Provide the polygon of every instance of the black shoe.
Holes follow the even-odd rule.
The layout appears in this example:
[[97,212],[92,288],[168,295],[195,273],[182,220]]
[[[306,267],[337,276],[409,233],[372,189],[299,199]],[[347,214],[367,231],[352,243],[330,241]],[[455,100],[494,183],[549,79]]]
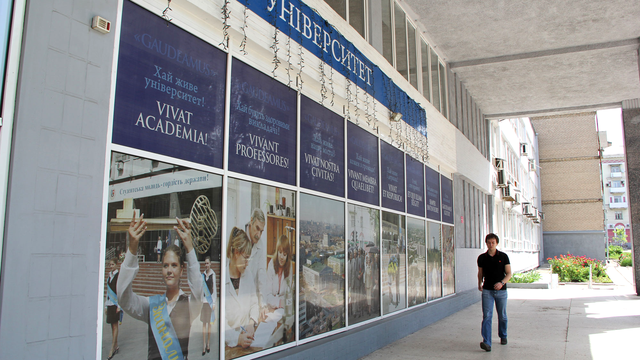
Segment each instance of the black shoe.
[[501,343],[502,345],[506,345],[507,343],[507,338],[501,338]]
[[481,342],[480,345],[481,348],[486,351],[489,352],[491,351],[491,346],[490,346],[487,344],[483,342]]

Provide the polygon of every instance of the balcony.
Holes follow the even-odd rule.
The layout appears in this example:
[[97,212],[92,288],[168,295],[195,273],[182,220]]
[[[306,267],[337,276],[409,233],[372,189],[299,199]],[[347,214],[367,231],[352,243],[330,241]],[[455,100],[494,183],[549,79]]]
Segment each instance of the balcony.
[[610,210],[611,209],[615,209],[628,208],[628,206],[627,202],[620,202],[616,203],[609,203]]
[[611,172],[610,174],[610,178],[623,178],[624,174],[623,172]]
[[615,194],[625,193],[626,191],[626,187],[622,186],[624,187],[610,187],[609,189],[611,193],[617,193]]

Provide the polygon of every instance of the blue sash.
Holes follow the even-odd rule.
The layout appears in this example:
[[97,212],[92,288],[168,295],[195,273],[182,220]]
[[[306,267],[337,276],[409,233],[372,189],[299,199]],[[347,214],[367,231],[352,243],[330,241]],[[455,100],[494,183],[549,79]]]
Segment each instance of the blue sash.
[[160,295],[156,295],[149,298],[150,319],[149,323],[159,352],[163,360],[184,360],[182,350],[177,336],[173,327],[169,316],[165,294]]
[[107,285],[107,298],[116,306],[118,306],[117,296],[111,287]]
[[210,323],[214,323],[215,321],[215,314],[213,310],[215,303],[211,293],[208,288],[206,281],[206,278],[204,273],[202,274],[203,280],[203,285],[205,298],[207,301],[212,310],[211,312],[211,316]]

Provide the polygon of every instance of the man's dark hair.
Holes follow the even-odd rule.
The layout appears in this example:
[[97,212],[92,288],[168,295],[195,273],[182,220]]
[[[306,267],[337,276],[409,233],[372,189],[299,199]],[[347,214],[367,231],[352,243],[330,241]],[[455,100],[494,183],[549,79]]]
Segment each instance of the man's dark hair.
[[499,238],[496,234],[492,233],[489,233],[485,238],[485,244],[488,240],[493,239],[495,239],[497,244],[499,244]]

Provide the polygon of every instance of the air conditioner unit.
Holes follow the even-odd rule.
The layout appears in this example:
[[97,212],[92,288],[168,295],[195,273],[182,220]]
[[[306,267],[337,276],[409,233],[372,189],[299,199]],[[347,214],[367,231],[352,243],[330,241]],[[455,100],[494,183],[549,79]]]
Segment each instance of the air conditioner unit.
[[502,196],[503,200],[510,201],[515,201],[515,195],[516,195],[514,190],[515,190],[513,186],[512,185],[508,185],[502,188]]
[[528,217],[533,218],[538,218],[538,213],[539,213],[537,208],[533,207],[532,206],[531,216]]
[[543,212],[539,211],[538,212],[538,217],[540,220],[544,220],[545,218],[545,216]]
[[608,228],[613,229],[614,227],[614,225],[613,224],[609,224],[608,227]]
[[529,163],[529,170],[532,171],[536,171],[536,165],[534,160],[530,160]]
[[515,193],[514,196],[514,205],[520,204],[520,195],[519,193]]
[[520,155],[523,156],[529,156],[529,144],[525,143],[521,143],[520,146]]
[[499,170],[503,170],[504,168],[504,159],[498,158],[494,158],[494,163],[495,167]]
[[506,174],[504,169],[498,171],[497,176],[498,187],[499,187],[503,188],[507,186]]
[[531,208],[532,207],[530,203],[525,203],[527,202],[523,203],[522,204],[522,214],[526,216],[530,216],[532,215]]

